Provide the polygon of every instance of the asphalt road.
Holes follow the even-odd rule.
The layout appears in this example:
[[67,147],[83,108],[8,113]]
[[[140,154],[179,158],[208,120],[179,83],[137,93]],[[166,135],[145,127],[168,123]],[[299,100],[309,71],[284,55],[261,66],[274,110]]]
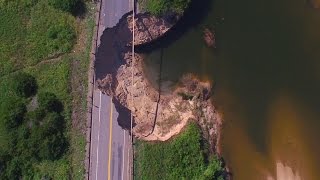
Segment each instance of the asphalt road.
[[[92,123],[90,160],[90,171],[89,180],[128,180],[130,177],[129,157],[130,139],[129,133],[120,127],[117,121],[118,114],[112,102],[112,98],[105,95],[99,90],[95,88],[93,98]],[[118,21],[125,13],[129,12],[132,8],[130,0],[103,0],[101,10],[99,32],[98,36],[101,36],[105,28],[115,26]],[[98,40],[98,47],[100,43],[100,40]]]
[[128,132],[122,129],[118,124],[117,120],[118,114],[116,111],[111,98],[105,95],[98,90],[95,90],[94,95],[93,120],[92,133],[91,154],[91,158],[90,179],[95,180],[127,180],[129,177],[129,166],[128,162],[129,158],[129,151],[130,141]]

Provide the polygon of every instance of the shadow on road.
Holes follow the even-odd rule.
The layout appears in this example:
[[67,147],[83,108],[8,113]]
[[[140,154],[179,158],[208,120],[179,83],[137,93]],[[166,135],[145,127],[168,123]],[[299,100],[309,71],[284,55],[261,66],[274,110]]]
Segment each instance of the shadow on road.
[[126,19],[128,15],[133,14],[130,12],[124,15],[119,21],[125,25],[119,25],[119,23],[115,26],[111,28],[106,28],[103,33],[100,39],[100,44],[95,55],[95,66],[96,80],[105,78],[107,74],[115,74],[116,70],[123,64],[126,62],[121,57],[122,53],[126,51],[128,47],[125,46],[132,41],[132,34],[127,25],[126,24]]
[[[119,25],[119,23],[115,26],[111,28],[106,28],[103,33],[100,39],[100,44],[95,55],[95,66],[94,64],[96,80],[101,80],[105,78],[109,74],[111,74],[114,81],[112,86],[116,86],[117,82],[116,81],[116,74],[117,70],[121,65],[126,64],[122,56],[124,52],[128,51],[127,44],[132,41],[132,34],[128,27],[126,19],[128,15],[132,14],[132,12],[129,12],[122,16],[122,18],[118,21],[125,24]],[[117,111],[119,115],[117,120],[119,125],[124,129],[130,129],[131,125],[130,116],[130,110],[123,106],[114,97],[113,102]]]
[[[113,102],[117,111],[119,114],[117,121],[118,121],[119,126],[123,128],[123,129],[130,130],[131,126],[131,111],[127,108],[122,105],[121,105],[119,101],[115,99],[113,99]],[[134,117],[133,120],[133,128],[136,124],[135,123]]]

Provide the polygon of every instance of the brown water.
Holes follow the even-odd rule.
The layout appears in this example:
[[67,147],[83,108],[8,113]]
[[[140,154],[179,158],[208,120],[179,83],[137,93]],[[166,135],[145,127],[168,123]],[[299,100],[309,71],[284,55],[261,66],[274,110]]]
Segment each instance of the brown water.
[[[305,0],[216,0],[210,5],[212,8],[204,20],[198,25],[192,28],[183,36],[162,50],[162,79],[168,87],[175,82],[184,73],[191,72],[196,74],[203,79],[208,79],[216,82],[213,99],[225,120],[221,144],[223,156],[231,169],[235,180],[265,179],[269,178],[288,179],[295,174],[303,179],[320,180],[320,142],[319,138],[320,130],[320,10],[315,10],[309,7]],[[156,81],[157,65],[160,61],[160,49],[147,55],[146,66],[152,80]],[[202,38],[204,27],[215,28],[217,45],[216,50],[206,47]],[[292,175],[281,177],[280,171],[285,171]]]

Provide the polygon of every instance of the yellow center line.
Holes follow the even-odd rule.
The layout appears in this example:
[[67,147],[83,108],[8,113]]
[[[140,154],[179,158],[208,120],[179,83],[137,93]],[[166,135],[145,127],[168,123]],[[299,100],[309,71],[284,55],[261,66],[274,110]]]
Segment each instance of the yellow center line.
[[109,139],[109,148],[108,163],[108,180],[110,180],[110,176],[111,172],[110,170],[111,166],[111,160],[112,156],[111,158],[112,146],[112,120],[113,122],[112,118],[113,108],[112,103],[112,99],[111,97],[110,108],[110,122],[109,126],[110,124]]

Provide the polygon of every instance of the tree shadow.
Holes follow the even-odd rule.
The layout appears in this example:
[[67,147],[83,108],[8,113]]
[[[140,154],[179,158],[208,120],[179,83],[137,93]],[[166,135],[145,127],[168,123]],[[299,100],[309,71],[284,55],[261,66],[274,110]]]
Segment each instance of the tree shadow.
[[82,19],[83,19],[87,12],[87,7],[83,0],[79,0],[79,2],[78,0],[72,12],[72,15],[76,17],[78,17]]

